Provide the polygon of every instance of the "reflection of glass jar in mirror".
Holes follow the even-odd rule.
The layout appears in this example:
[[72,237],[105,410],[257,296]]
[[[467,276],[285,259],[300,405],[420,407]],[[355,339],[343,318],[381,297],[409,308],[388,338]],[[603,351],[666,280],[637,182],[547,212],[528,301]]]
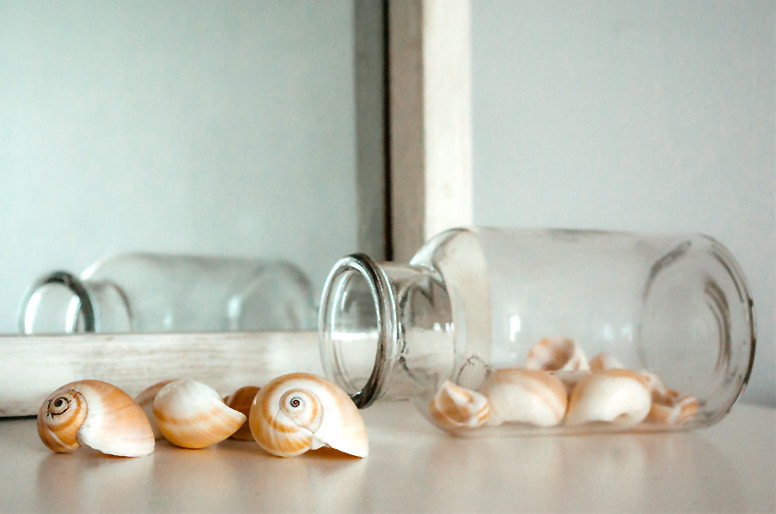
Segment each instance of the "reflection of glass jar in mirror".
[[439,427],[460,434],[565,433],[587,431],[653,430],[707,426],[724,417],[748,381],[754,356],[755,337],[752,303],[742,273],[731,254],[718,242],[703,235],[644,235],[611,232],[480,228],[451,230],[434,237],[417,252],[410,264],[376,263],[364,255],[350,255],[336,264],[325,284],[319,320],[322,359],[327,375],[341,385],[361,408],[380,398],[412,398],[425,416]]
[[310,281],[302,271],[288,262],[274,260],[138,253],[126,253],[98,260],[78,277],[66,272],[57,271],[41,277],[28,291],[20,308],[19,325],[22,333],[133,332],[280,330],[308,330],[314,328],[316,308],[313,304]]

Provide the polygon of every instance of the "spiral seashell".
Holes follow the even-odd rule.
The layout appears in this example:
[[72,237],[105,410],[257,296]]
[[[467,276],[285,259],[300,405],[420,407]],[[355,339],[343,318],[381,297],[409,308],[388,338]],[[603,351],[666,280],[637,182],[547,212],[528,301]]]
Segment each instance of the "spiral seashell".
[[108,383],[96,380],[83,380],[67,384],[53,392],[42,405],[38,413],[37,424],[38,433],[43,443],[51,450],[57,452],[68,452],[84,445],[107,454],[118,456],[135,457],[147,455],[153,452],[155,442],[150,424],[142,409],[130,396],[120,389]]
[[271,454],[282,457],[297,456],[309,450],[327,446],[348,454],[364,458],[368,453],[368,442],[366,430],[360,413],[348,395],[336,385],[318,376],[305,373],[293,373],[276,378],[262,388],[254,398],[249,417],[251,432],[261,448]]
[[[231,408],[236,410],[248,417],[253,400],[260,388],[256,386],[246,386],[239,389],[232,394],[224,398],[224,402]],[[249,423],[245,422],[230,438],[243,441],[252,441],[253,437],[250,428]]]
[[587,359],[583,351],[573,340],[563,337],[549,337],[541,340],[532,347],[527,356],[525,367],[534,370],[554,371],[561,370],[565,371],[586,370],[590,369]]
[[479,427],[487,420],[490,410],[488,400],[481,394],[461,387],[446,379],[428,407],[432,418],[436,424],[442,428],[450,430],[459,430]]
[[601,352],[594,357],[589,363],[591,371],[596,372],[611,369],[625,369],[624,364],[617,358],[605,352]]
[[525,423],[537,426],[547,427],[559,424],[563,418],[567,405],[567,394],[564,385],[557,377],[543,371],[520,368],[506,368],[494,371],[486,381],[480,391],[487,399],[490,405],[490,413],[486,423],[490,425],[497,425],[507,422]]
[[203,383],[190,379],[180,379],[167,384],[158,391],[154,400],[153,413],[158,429],[166,439],[177,446],[193,449],[201,449],[225,440],[239,429],[246,419],[245,415],[227,406],[216,391]]
[[629,370],[614,369],[597,372],[583,378],[573,390],[569,402],[566,420],[566,425],[578,425],[594,422],[603,422],[616,424],[624,427],[635,425],[644,420],[650,410],[651,404],[651,398],[641,374]]
[[140,405],[147,417],[152,428],[155,439],[161,439],[163,436],[156,426],[155,419],[153,415],[153,403],[157,393],[166,385],[175,380],[176,379],[169,379],[155,384],[145,389],[135,397],[135,401]]

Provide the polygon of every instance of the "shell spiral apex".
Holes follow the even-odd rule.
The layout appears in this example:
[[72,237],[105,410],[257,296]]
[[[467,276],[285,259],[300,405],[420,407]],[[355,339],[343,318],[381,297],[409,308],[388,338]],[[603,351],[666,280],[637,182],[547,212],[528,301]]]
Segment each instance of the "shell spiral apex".
[[84,445],[110,455],[132,457],[147,455],[153,452],[155,442],[151,426],[140,405],[122,390],[108,383],[96,380],[83,380],[67,384],[52,393],[43,403],[38,413],[37,424],[38,433],[43,443],[51,450],[57,452],[68,452]]
[[254,438],[262,449],[275,456],[286,457],[299,455],[309,450],[326,446],[357,457],[366,457],[368,453],[368,443],[366,429],[359,411],[348,395],[336,385],[321,377],[305,373],[293,373],[276,378],[259,390],[254,399],[250,410],[249,425]]

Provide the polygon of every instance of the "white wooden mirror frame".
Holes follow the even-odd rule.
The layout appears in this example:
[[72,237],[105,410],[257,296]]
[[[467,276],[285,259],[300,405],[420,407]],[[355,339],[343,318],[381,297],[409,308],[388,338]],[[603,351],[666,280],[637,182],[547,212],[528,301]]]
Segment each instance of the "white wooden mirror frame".
[[[360,204],[370,203],[376,194],[387,199],[386,220],[374,219],[362,221],[360,230],[367,232],[359,241],[375,240],[373,231],[385,231],[389,254],[395,261],[407,261],[428,237],[449,227],[472,225],[471,146],[470,13],[469,0],[433,0],[385,1],[383,8],[386,15],[388,96],[387,109],[389,137],[385,142],[387,176],[383,184],[359,183]],[[35,415],[42,401],[52,390],[71,381],[89,378],[109,381],[133,395],[159,380],[186,375],[204,381],[225,395],[246,384],[259,385],[277,375],[293,371],[322,373],[316,332],[262,332],[253,333],[159,334],[106,334],[51,336],[0,336],[0,417]]]

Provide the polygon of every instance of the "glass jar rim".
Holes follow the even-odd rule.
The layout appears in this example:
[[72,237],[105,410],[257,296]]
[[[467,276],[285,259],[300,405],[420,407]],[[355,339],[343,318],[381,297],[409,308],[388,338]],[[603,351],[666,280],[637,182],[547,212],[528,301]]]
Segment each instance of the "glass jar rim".
[[[319,316],[319,342],[322,362],[325,374],[345,388],[347,393],[358,408],[365,408],[376,401],[390,380],[394,365],[400,352],[400,333],[398,319],[398,308],[395,296],[388,277],[380,265],[367,255],[360,253],[355,253],[340,259],[333,267],[326,280],[323,290]],[[365,385],[359,389],[348,380],[340,358],[338,345],[333,336],[332,330],[336,321],[334,317],[337,305],[347,278],[358,274],[368,284],[376,314],[377,344],[374,362],[371,373]]]

